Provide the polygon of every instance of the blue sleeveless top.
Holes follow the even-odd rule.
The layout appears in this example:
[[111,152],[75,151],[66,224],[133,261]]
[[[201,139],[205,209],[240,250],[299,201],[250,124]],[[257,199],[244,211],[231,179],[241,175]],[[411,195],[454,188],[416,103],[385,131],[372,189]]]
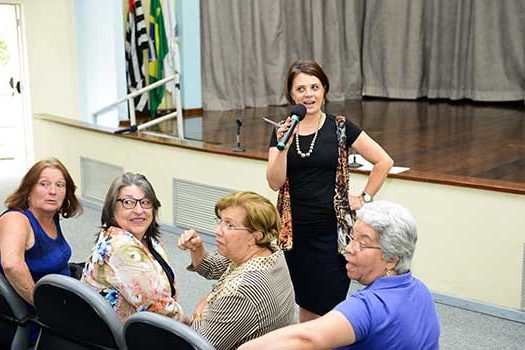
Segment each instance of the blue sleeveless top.
[[[34,234],[35,240],[33,247],[25,251],[25,261],[30,271],[35,283],[45,275],[55,273],[70,276],[68,264],[71,254],[71,248],[64,238],[60,227],[58,214],[54,219],[57,232],[57,237],[54,239],[48,236],[34,215],[29,209],[25,209],[22,213],[29,219]],[[3,214],[13,210],[6,210]],[[3,273],[1,266],[0,267],[0,272]]]
[[[57,237],[54,239],[48,236],[34,215],[28,208],[20,212],[28,218],[35,237],[35,241],[33,247],[25,251],[25,261],[29,269],[35,283],[41,278],[48,274],[59,274],[71,276],[68,264],[71,254],[71,249],[64,237],[61,230],[59,220],[59,215],[57,214],[54,219],[57,232]],[[30,343],[35,342],[38,335],[39,328],[33,325],[30,332]],[[27,304],[33,312],[35,310],[31,305]],[[0,264],[0,273],[4,273]],[[1,216],[7,212],[15,210],[6,210]]]

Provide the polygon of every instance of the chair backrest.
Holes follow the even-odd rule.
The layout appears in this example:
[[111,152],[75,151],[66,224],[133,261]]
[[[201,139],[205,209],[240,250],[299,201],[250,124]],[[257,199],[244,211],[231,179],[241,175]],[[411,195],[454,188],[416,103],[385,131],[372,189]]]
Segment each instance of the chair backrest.
[[72,277],[78,280],[80,280],[81,279],[83,270],[85,266],[85,262],[76,263],[74,262],[69,262],[68,265],[70,270],[71,276]]
[[34,295],[34,303],[42,329],[36,345],[36,350],[59,349],[63,350],[98,349],[125,349],[125,342],[123,336],[123,325],[116,313],[104,298],[88,285],[70,277],[54,274],[42,277],[36,284]]
[[29,326],[28,321],[32,319],[32,314],[24,301],[12,287],[3,274],[0,274],[0,349],[21,350],[25,350],[28,348],[29,336]]
[[214,350],[213,346],[206,340],[191,328],[184,324],[178,321],[162,315],[146,311],[136,313],[129,317],[124,326],[124,334],[128,350],[176,349],[179,350]]

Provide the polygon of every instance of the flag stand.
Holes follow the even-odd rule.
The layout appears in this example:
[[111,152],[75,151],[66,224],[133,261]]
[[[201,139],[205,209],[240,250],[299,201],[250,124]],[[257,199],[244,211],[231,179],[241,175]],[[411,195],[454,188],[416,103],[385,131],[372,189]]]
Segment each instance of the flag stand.
[[114,108],[119,104],[126,101],[128,102],[130,117],[130,127],[119,129],[114,131],[115,134],[119,134],[139,131],[150,127],[175,117],[177,118],[178,131],[178,138],[184,139],[183,123],[182,120],[183,116],[182,109],[178,103],[176,111],[161,117],[139,125],[137,125],[136,119],[134,98],[150,90],[174,80],[175,84],[177,100],[180,104],[180,92],[179,75],[177,74],[158,81],[139,90],[133,92],[93,113],[94,122],[96,123],[96,119],[99,115],[108,111]]
[[[150,13],[157,14],[150,22],[150,39],[148,40],[141,2],[137,0],[129,0],[128,26],[126,33],[126,43],[127,81],[129,94],[93,113],[93,122],[97,123],[97,116],[114,108],[121,103],[127,102],[129,113],[130,126],[113,131],[117,134],[139,131],[148,128],[172,118],[177,118],[177,135],[178,139],[184,139],[183,118],[180,85],[180,68],[175,19],[169,16],[165,19],[159,0],[152,0]],[[166,90],[170,92],[176,108],[175,112],[170,113],[159,118],[137,125],[135,97],[141,98],[137,103],[138,110],[142,111],[147,99],[146,93],[156,88],[160,88],[166,84]],[[148,86],[142,87],[144,79],[142,57],[143,50],[148,49],[150,60],[148,72],[151,80],[156,81]],[[159,95],[150,92],[150,110],[156,111],[165,94],[158,99]],[[174,17],[173,9],[167,0],[165,11]],[[168,76],[157,81],[162,75],[165,58],[167,62],[164,74]],[[152,95],[158,96],[153,103]],[[157,38],[153,33],[160,34]],[[169,29],[173,32],[164,32]],[[163,26],[165,21],[167,26]]]

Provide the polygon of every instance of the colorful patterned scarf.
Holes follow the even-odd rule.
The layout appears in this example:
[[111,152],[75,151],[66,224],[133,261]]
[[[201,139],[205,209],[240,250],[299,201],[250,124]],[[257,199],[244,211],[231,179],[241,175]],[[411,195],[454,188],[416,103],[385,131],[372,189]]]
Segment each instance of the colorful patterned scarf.
[[[336,131],[338,146],[338,163],[336,171],[334,205],[337,220],[338,252],[344,255],[344,250],[347,243],[347,236],[351,234],[355,213],[350,208],[348,196],[350,188],[350,168],[348,164],[348,153],[346,145],[346,118],[343,116],[336,116]],[[277,208],[281,216],[281,229],[279,233],[278,246],[284,250],[291,250],[293,246],[292,217],[291,212],[291,205],[289,187],[289,180],[287,179],[278,192]]]

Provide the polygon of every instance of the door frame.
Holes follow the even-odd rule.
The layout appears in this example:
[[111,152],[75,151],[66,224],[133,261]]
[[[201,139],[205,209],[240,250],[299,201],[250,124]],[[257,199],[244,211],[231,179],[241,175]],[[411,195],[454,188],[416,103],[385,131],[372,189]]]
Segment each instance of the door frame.
[[27,167],[34,162],[33,135],[31,112],[29,76],[27,49],[27,42],[25,37],[23,8],[23,0],[0,0],[0,4],[5,5],[11,5],[15,6],[15,11],[17,18],[17,24],[18,45],[20,61],[19,60],[20,70],[20,80],[22,88],[21,94],[22,112],[22,123],[24,142],[24,159],[20,159],[19,162],[23,167]]

